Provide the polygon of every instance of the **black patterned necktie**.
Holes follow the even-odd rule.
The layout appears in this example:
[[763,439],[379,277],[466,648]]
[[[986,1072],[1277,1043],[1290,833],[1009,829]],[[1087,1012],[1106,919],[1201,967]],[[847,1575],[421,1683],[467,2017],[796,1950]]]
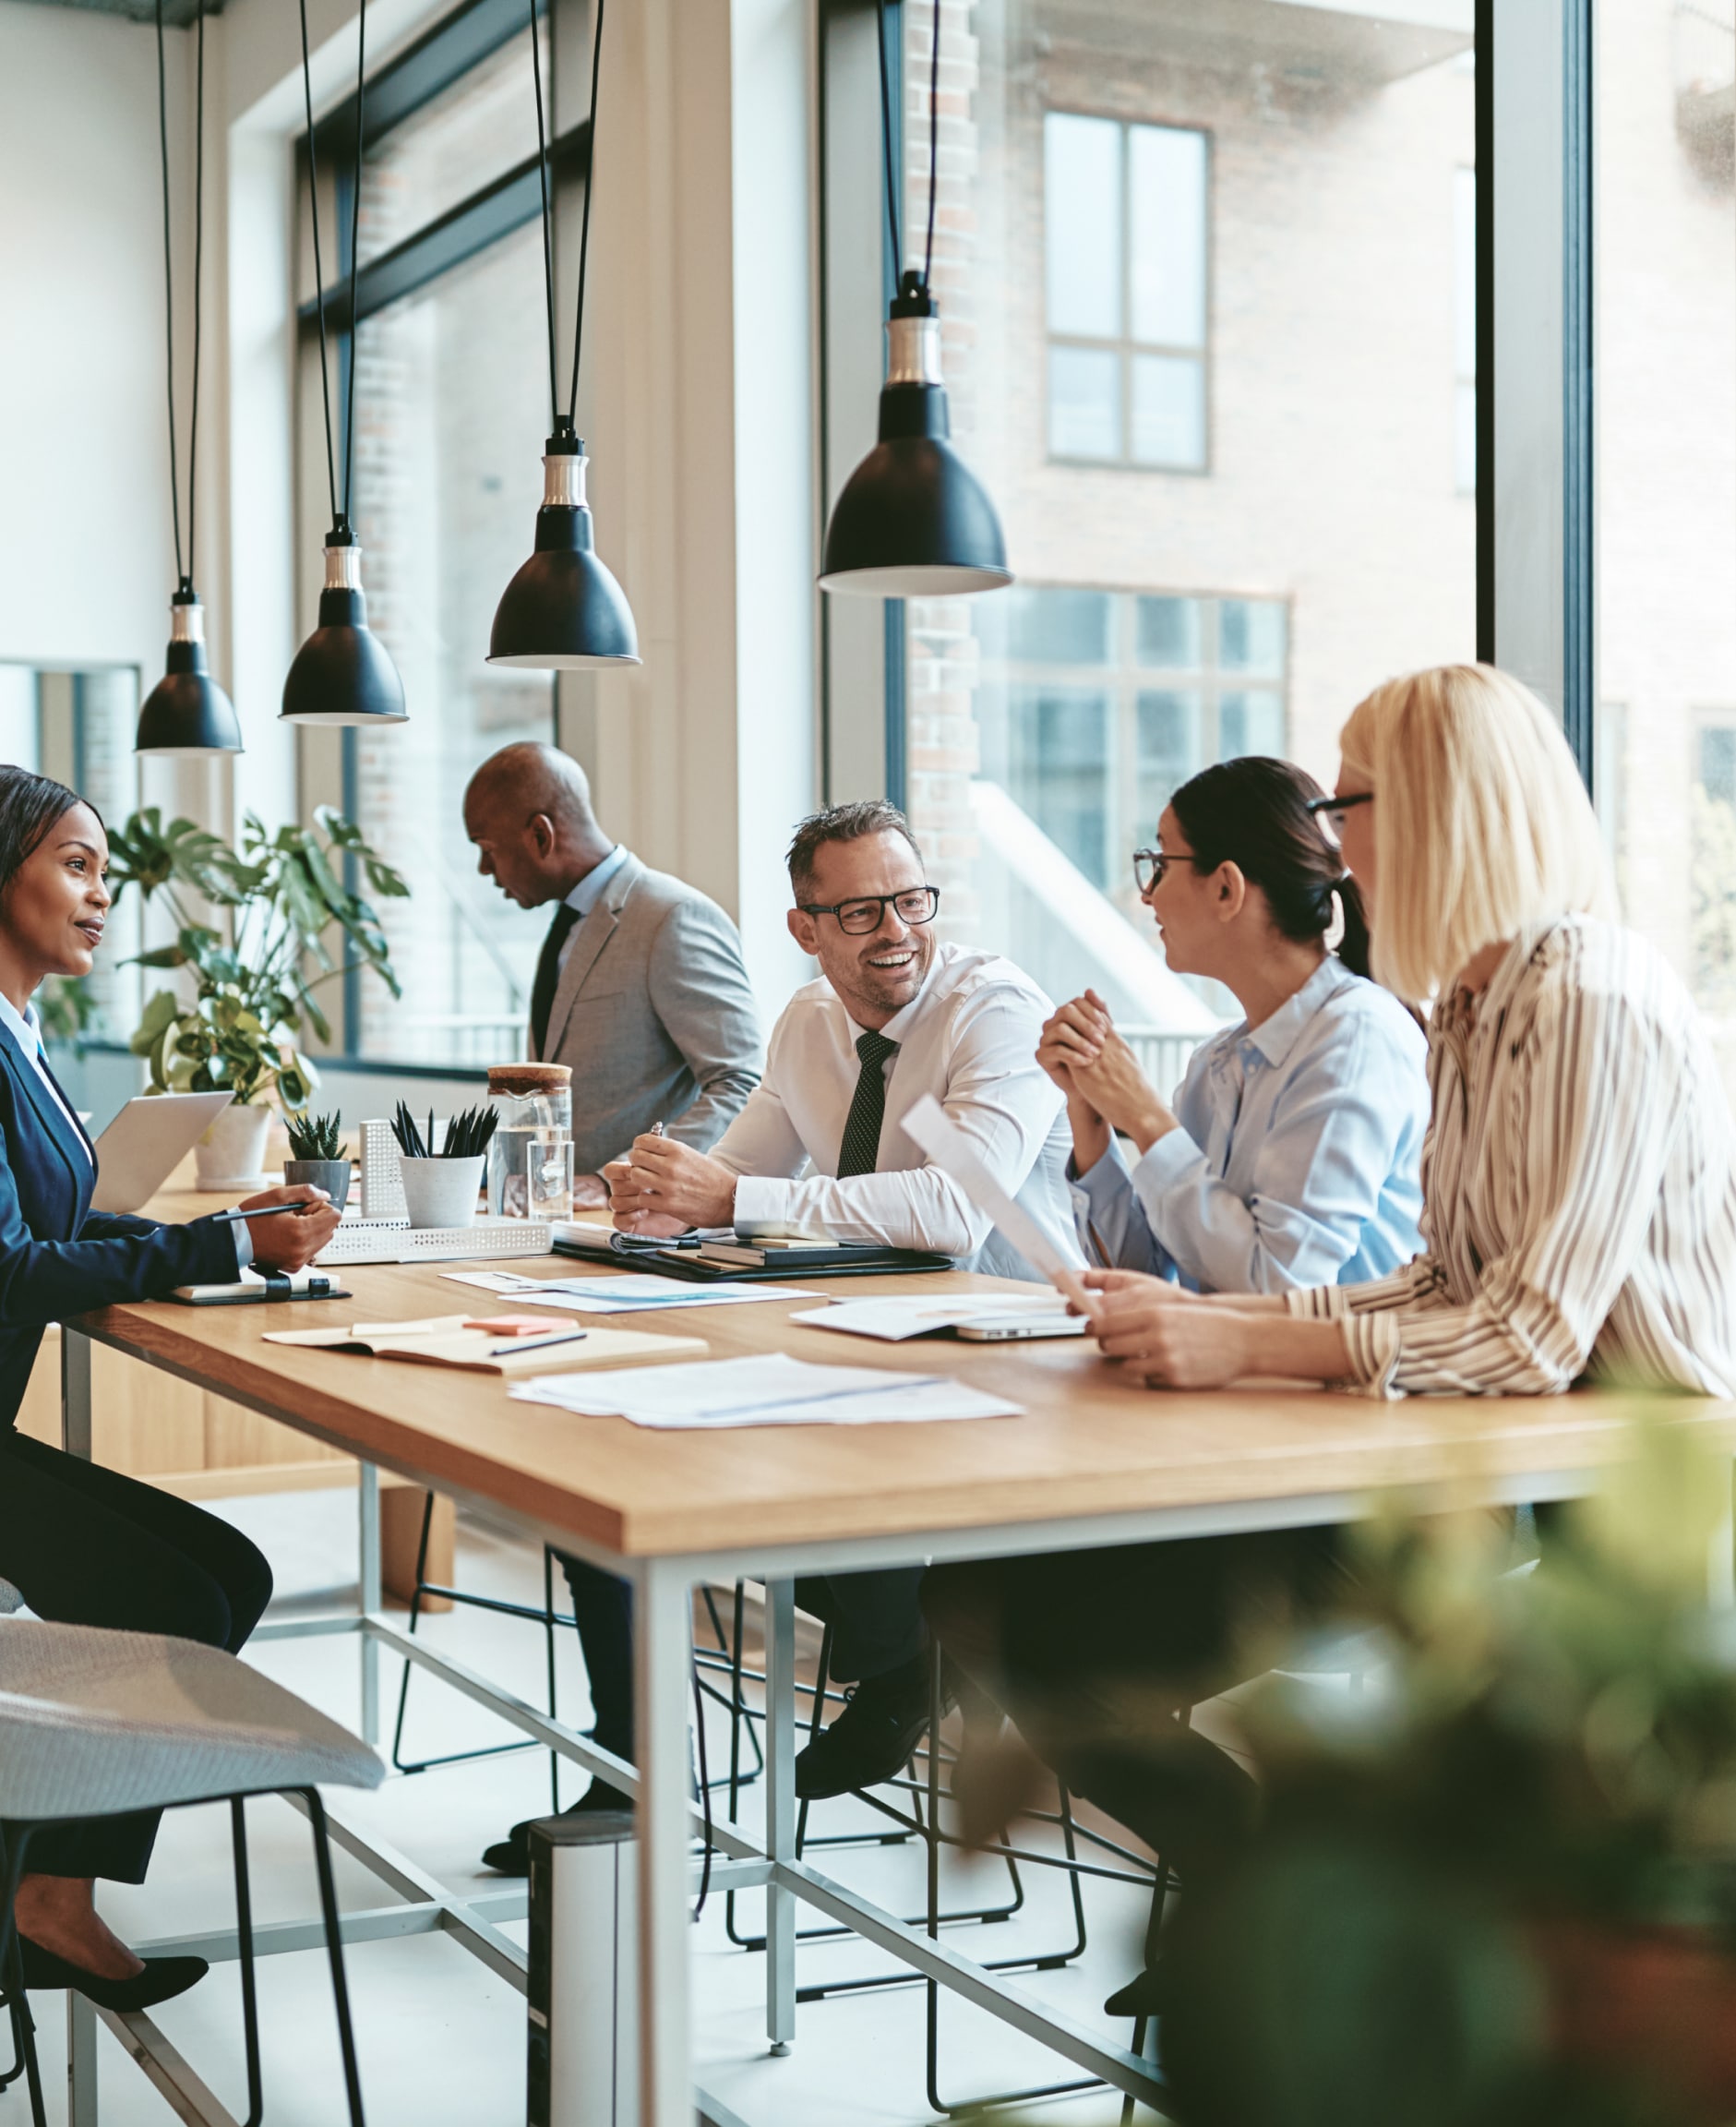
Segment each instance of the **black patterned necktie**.
[[855,1045],[862,1066],[844,1132],[836,1175],[841,1179],[876,1172],[884,1110],[885,1084],[883,1066],[887,1059],[896,1053],[899,1045],[875,1031],[862,1033]]
[[543,1058],[549,1019],[559,977],[561,947],[579,919],[579,912],[564,902],[557,908],[544,943],[535,972],[530,1003],[530,1020],[533,1050],[537,1060]]

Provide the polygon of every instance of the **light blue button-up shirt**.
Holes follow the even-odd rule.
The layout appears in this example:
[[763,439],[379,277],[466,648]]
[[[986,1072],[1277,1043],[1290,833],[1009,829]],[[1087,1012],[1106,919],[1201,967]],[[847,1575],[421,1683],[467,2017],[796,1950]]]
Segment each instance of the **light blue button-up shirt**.
[[1425,1036],[1396,998],[1329,956],[1300,990],[1257,1028],[1239,1022],[1197,1051],[1172,1106],[1179,1123],[1130,1168],[1119,1142],[1082,1178],[1070,1172],[1080,1237],[1093,1261],[1176,1279],[1191,1290],[1250,1294],[1365,1281],[1389,1274],[1420,1251],[1420,1153],[1429,1114]]
[[[565,904],[575,911],[581,921],[593,911],[609,883],[627,860],[629,852],[624,845],[617,844],[604,859],[580,880],[565,897]],[[575,924],[562,943],[558,963],[563,967],[580,927]]]

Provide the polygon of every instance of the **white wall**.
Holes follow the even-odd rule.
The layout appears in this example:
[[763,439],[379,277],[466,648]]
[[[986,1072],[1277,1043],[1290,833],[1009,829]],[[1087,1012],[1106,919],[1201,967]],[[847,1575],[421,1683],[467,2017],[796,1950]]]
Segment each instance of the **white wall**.
[[[152,682],[163,655],[174,573],[168,498],[162,339],[162,266],[154,32],[109,17],[0,0],[0,285],[6,291],[0,342],[0,403],[6,407],[6,504],[0,511],[0,658],[48,664],[136,663]],[[185,34],[172,36],[170,126],[185,138],[188,103]],[[190,263],[190,173],[175,230]]]

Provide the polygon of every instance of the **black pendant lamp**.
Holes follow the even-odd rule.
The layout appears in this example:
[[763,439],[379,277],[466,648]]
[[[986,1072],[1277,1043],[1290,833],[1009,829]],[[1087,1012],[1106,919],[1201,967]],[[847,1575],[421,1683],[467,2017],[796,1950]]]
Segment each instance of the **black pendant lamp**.
[[342,507],[339,502],[332,434],[323,272],[320,257],[316,145],[311,96],[305,0],[300,0],[300,18],[329,493],[332,523],[325,542],[325,579],[318,604],[318,624],[292,662],[284,687],[280,721],[317,727],[369,727],[407,721],[402,684],[385,645],[368,627],[360,571],[361,548],[351,523],[354,427],[360,209],[363,180],[366,0],[359,6],[355,149],[352,208],[350,298],[351,356],[347,391]]
[[[930,78],[930,157],[927,240],[922,271],[903,270],[887,327],[887,368],[880,403],[878,443],[856,469],[837,499],[827,530],[820,583],[825,591],[886,597],[938,597],[993,590],[1012,583],[1000,521],[987,490],[951,446],[947,397],[941,379],[940,318],[931,290],[938,149],[938,85],[940,6],[934,0]],[[893,260],[902,260],[883,1],[877,25],[889,223]]]
[[574,427],[582,330],[591,203],[594,186],[597,101],[605,0],[596,0],[585,193],[570,391],[565,414],[559,408],[547,156],[534,0],[531,2],[533,82],[536,97],[552,426],[544,458],[545,496],[537,515],[533,553],[509,582],[496,611],[487,660],[492,665],[534,669],[582,669],[641,664],[633,614],[619,583],[595,551],[593,523],[584,492],[587,458]]
[[210,675],[204,639],[204,611],[193,582],[197,496],[196,479],[202,246],[202,187],[204,0],[198,9],[196,128],[194,338],[188,478],[187,549],[183,568],[175,439],[170,185],[162,3],[157,0],[156,16],[163,210],[170,478],[178,585],[171,604],[172,627],[164,678],[150,691],[141,707],[134,749],[138,754],[206,755],[244,751],[237,714],[227,693]]

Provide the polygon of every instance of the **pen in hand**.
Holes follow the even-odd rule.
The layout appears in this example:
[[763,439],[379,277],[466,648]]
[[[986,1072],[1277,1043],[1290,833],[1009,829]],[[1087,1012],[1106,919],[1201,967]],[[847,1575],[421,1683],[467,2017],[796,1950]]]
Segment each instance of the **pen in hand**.
[[329,1196],[313,1200],[277,1205],[253,1209],[233,1209],[210,1215],[217,1222],[239,1222],[284,1214],[308,1214],[326,1208],[329,1202]]

